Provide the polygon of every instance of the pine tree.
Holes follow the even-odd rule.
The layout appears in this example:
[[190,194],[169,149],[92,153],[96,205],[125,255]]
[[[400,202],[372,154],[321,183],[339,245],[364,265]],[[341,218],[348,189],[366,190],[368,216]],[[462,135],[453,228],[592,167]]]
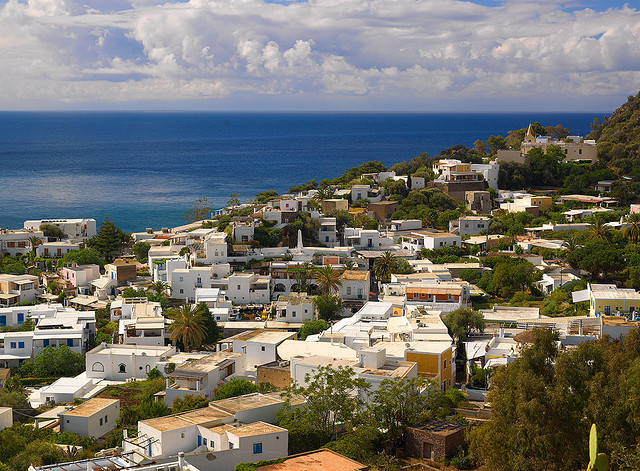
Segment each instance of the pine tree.
[[97,234],[87,242],[87,245],[92,248],[96,249],[107,262],[112,262],[122,243],[121,230],[106,216]]

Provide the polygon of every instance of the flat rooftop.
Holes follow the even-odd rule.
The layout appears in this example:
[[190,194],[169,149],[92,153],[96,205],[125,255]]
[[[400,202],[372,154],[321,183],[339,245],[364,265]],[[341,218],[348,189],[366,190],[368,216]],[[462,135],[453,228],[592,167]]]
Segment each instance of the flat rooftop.
[[278,344],[296,335],[294,332],[275,330],[259,329],[259,330],[248,332],[244,332],[228,339],[223,339],[223,341],[227,341],[231,340],[238,341],[248,341],[266,344]]
[[149,356],[162,356],[167,355],[174,351],[173,347],[153,346],[129,345],[105,344],[107,345],[100,345],[88,352],[88,354],[111,355],[109,354],[126,355],[132,355],[140,356],[144,355]]
[[219,408],[206,407],[184,413],[145,420],[138,422],[162,432],[178,429],[193,425],[221,425],[220,423],[216,424],[216,422],[221,422],[222,420],[231,418],[234,415]]
[[222,351],[218,352],[215,352],[199,359],[191,359],[177,366],[175,370],[187,370],[192,371],[207,372],[211,371],[220,365],[223,361],[230,360],[234,360],[241,357],[242,353],[237,353],[226,351]]
[[84,417],[88,417],[103,410],[103,409],[112,405],[121,402],[117,399],[97,398],[93,398],[74,409],[70,411],[65,412],[64,415],[73,416]]
[[369,271],[345,270],[340,277],[342,280],[355,281],[367,281],[369,278]]
[[283,403],[285,399],[272,397],[258,393],[253,393],[251,394],[224,399],[223,399],[210,402],[210,408],[220,409],[220,410],[234,415],[236,412],[256,408],[274,405]]
[[273,433],[286,432],[287,430],[283,428],[263,422],[256,422],[251,424],[243,425],[227,432],[231,434],[236,436],[240,438],[245,437],[256,436],[268,434]]

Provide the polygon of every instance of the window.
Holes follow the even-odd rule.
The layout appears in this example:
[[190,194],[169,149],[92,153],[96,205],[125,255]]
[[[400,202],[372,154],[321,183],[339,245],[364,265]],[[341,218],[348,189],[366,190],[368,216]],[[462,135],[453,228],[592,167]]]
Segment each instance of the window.
[[92,371],[99,372],[104,372],[104,367],[101,362],[97,362],[92,365]]
[[5,327],[6,325],[6,316],[2,315],[4,316],[0,316],[0,327]]
[[119,368],[119,373],[126,373],[126,365],[121,363],[118,368]]
[[24,321],[24,314],[22,313],[18,313],[17,317],[18,323],[23,323]]
[[25,343],[23,342],[18,342],[18,349],[19,347],[21,349],[25,347]]
[[261,454],[262,452],[262,443],[257,443],[253,444],[253,454]]
[[207,446],[207,439],[205,438],[203,438],[203,445],[206,446]]
[[12,349],[15,349],[17,346],[16,342],[11,342],[10,345]]
[[184,280],[184,278],[183,277],[179,277],[179,282],[183,282]]
[[229,449],[233,449],[234,446],[232,442],[229,442]]
[[184,291],[182,288],[179,290],[182,295],[184,293]]
[[183,432],[181,432],[181,438],[185,438],[185,433]]
[[74,346],[74,342],[73,339],[67,339],[66,344],[68,345],[66,346],[72,347]]
[[108,423],[108,415],[105,415],[104,421],[106,425],[107,421]]
[[104,425],[103,424],[103,418],[100,418],[100,426]]
[[296,318],[294,317],[296,317],[296,312],[292,312],[292,317]]
[[447,360],[444,360],[443,363],[443,369],[446,369],[447,367]]
[[49,339],[44,339],[43,342],[43,346],[45,347],[49,346]]
[[351,295],[351,287],[347,287],[346,289],[346,293],[347,295]]
[[261,346],[261,351],[265,351],[266,350],[265,346]]

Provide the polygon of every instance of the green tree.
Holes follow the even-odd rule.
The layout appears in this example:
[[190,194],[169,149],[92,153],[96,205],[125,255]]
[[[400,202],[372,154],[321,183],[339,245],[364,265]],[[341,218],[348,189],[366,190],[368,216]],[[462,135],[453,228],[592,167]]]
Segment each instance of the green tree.
[[218,387],[214,393],[214,399],[217,400],[240,396],[253,393],[257,391],[257,386],[249,380],[233,377],[231,380]]
[[319,318],[328,322],[338,315],[342,308],[342,304],[340,296],[336,295],[330,295],[322,294],[314,297],[313,302],[314,305],[317,310]]
[[92,248],[88,249],[73,250],[64,255],[58,265],[62,266],[68,263],[74,263],[74,262],[78,265],[82,265],[95,264],[103,267],[106,263],[105,259],[102,256],[97,250]]
[[373,392],[371,399],[371,410],[380,428],[386,431],[388,437],[402,447],[405,442],[405,435],[406,427],[415,425],[429,418],[432,409],[436,404],[439,393],[438,385],[419,376],[414,378],[400,378],[384,379],[380,384],[379,388]]
[[331,266],[327,265],[320,268],[315,269],[315,277],[314,282],[320,287],[320,291],[326,295],[329,295],[338,290],[342,284],[341,279],[341,273],[331,267]]
[[112,262],[124,244],[130,240],[131,236],[125,233],[111,221],[107,215],[105,219],[96,235],[87,241],[87,245],[91,248],[93,248],[108,262]]
[[484,316],[479,311],[464,307],[449,312],[443,320],[448,329],[449,333],[456,341],[458,345],[457,351],[460,356],[464,358],[464,342],[473,331],[484,332]]
[[204,322],[206,331],[206,334],[203,340],[203,345],[215,345],[218,341],[222,339],[223,335],[223,331],[217,323],[214,317],[211,313],[208,307],[205,303],[199,303],[196,308],[200,312],[204,318]]
[[52,224],[41,224],[38,230],[42,231],[44,236],[50,239],[60,240],[64,239],[68,236],[59,227]]
[[200,348],[207,335],[206,324],[206,319],[201,310],[191,304],[185,304],[178,308],[169,311],[168,317],[174,321],[169,328],[172,342],[181,344],[185,351],[190,351]]
[[304,322],[298,333],[299,340],[305,340],[309,335],[313,335],[324,331],[330,328],[330,324],[323,320],[313,320]]
[[206,198],[201,198],[195,200],[189,207],[183,215],[184,220],[188,223],[192,223],[198,221],[203,220],[209,217],[214,208],[214,203]]
[[27,396],[21,391],[12,391],[6,388],[0,388],[0,407],[9,407],[13,409],[26,409],[30,408],[29,402]]
[[384,283],[388,283],[391,279],[391,275],[397,263],[397,259],[394,255],[387,251],[381,257],[377,258],[374,262],[374,273],[376,277],[380,282]]
[[54,347],[48,346],[42,351],[30,362],[23,363],[19,368],[19,372],[25,377],[31,375],[38,377],[53,377],[58,376],[73,377],[85,371],[85,362],[84,355],[75,352],[65,345]]
[[148,260],[148,253],[151,246],[149,243],[143,242],[138,242],[133,245],[131,249],[134,254],[139,262],[144,263]]
[[197,395],[187,394],[183,398],[177,397],[174,399],[171,408],[171,413],[175,414],[192,410],[207,407],[210,401],[207,397]]
[[628,221],[631,225],[624,230],[624,237],[632,243],[637,244],[640,240],[640,214],[634,213],[636,214],[632,214],[628,217]]
[[[340,366],[335,369],[329,366],[319,366],[312,375],[307,375],[305,379],[306,387],[295,384],[286,390],[285,395],[287,399],[284,406],[277,414],[279,424],[289,430],[290,436],[294,435],[292,442],[296,442],[296,434],[303,437],[316,436],[335,439],[340,428],[350,429],[353,425],[358,423],[360,417],[364,410],[366,393],[371,386],[362,379],[356,377],[352,368]],[[295,409],[291,406],[291,398],[302,394],[307,399],[306,403]]]
[[149,290],[154,292],[156,295],[160,296],[164,296],[169,288],[170,290],[170,285],[162,280],[158,280],[154,282],[149,286]]

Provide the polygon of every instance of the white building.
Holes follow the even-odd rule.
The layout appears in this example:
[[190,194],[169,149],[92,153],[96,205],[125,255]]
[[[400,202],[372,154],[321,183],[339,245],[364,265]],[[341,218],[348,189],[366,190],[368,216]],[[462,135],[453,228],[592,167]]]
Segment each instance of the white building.
[[39,230],[41,225],[45,224],[57,226],[59,228],[71,239],[81,239],[85,240],[91,238],[97,234],[95,219],[85,219],[79,218],[77,219],[52,219],[28,220],[24,222],[24,229],[36,231]]
[[0,307],[8,307],[18,303],[33,303],[36,299],[36,295],[40,293],[39,286],[39,280],[37,276],[31,275],[20,275],[0,274]]
[[471,164],[470,168],[472,172],[483,175],[484,180],[487,182],[489,187],[495,190],[498,190],[499,165],[497,161],[493,161],[488,164]]
[[315,317],[315,310],[312,298],[303,294],[298,293],[287,296],[280,296],[272,305],[275,312],[275,320],[280,322],[297,323],[301,323],[313,320]]
[[80,249],[80,243],[74,242],[67,240],[60,240],[62,241],[49,242],[45,242],[36,246],[36,256],[47,258],[61,258],[69,252]]
[[98,438],[104,436],[115,427],[120,414],[120,401],[117,399],[94,398],[69,411],[60,414],[60,431],[74,433],[81,436]]
[[277,360],[277,347],[286,340],[296,338],[296,332],[279,331],[264,329],[259,329],[254,331],[245,332],[223,340],[226,343],[232,343],[232,352],[241,353],[246,356],[245,363],[246,372],[254,372],[257,366]]
[[232,221],[230,224],[233,233],[233,237],[236,242],[242,242],[246,243],[254,239],[255,223],[253,219],[249,218],[241,218],[241,219]]
[[410,220],[391,220],[390,230],[395,232],[400,231],[417,230],[422,228],[422,220],[418,219],[412,219]]
[[[183,398],[187,395],[203,396],[213,400],[215,390],[225,379],[234,375],[237,371],[244,372],[244,355],[234,352],[222,351],[209,354],[201,358],[189,360],[177,366],[175,370],[167,375],[167,383],[165,393],[165,402],[170,408],[173,403],[174,399],[178,397]],[[170,379],[174,379],[174,383],[170,385]]]
[[13,422],[13,413],[12,408],[8,407],[0,407],[0,431],[4,429],[12,426]]
[[115,322],[126,319],[134,319],[140,317],[155,317],[162,316],[162,308],[160,303],[150,301],[145,297],[134,297],[130,298],[118,298],[110,303],[110,320]]
[[328,247],[335,247],[340,245],[337,233],[337,225],[336,218],[324,217],[320,219],[320,228],[318,231],[318,241],[322,244]]
[[408,251],[412,254],[415,254],[424,248],[432,250],[436,250],[451,246],[456,246],[460,247],[462,239],[459,235],[448,233],[443,233],[427,231],[412,231],[410,235],[405,237],[402,243],[402,249]]
[[232,308],[232,303],[227,296],[225,291],[218,288],[197,288],[195,292],[195,304],[204,303],[211,309],[226,308]]
[[343,301],[358,301],[365,302],[369,300],[370,286],[370,271],[345,270],[340,276],[341,283],[340,290],[340,296]]
[[14,367],[31,358],[33,349],[33,331],[25,332],[10,332],[0,333],[0,367],[5,368]]
[[29,399],[33,399],[35,394],[38,403],[44,404],[48,403],[53,404],[74,402],[75,399],[80,399],[86,395],[94,389],[95,385],[94,379],[88,378],[83,373],[73,378],[64,377],[60,378],[50,385],[43,387],[35,392]]
[[170,362],[169,358],[176,353],[175,347],[126,345],[107,344],[103,343],[86,354],[86,371],[87,377],[119,381],[124,381],[130,378],[144,379],[150,370],[157,367],[162,373],[166,364]]
[[36,237],[44,242],[47,239],[41,231],[14,230],[0,229],[0,254],[8,254],[11,256],[22,255],[28,253],[33,249],[29,240],[32,237]]
[[217,264],[206,267],[196,267],[192,268],[176,269],[172,271],[170,281],[172,297],[179,299],[184,299],[188,302],[195,302],[196,294],[196,290],[200,288],[212,288],[212,280],[219,280],[229,275],[230,271],[230,265],[226,263],[224,264]]
[[456,234],[461,236],[470,235],[476,235],[488,230],[491,220],[489,217],[477,216],[463,216],[449,222],[449,233]]
[[148,264],[153,282],[157,281],[170,282],[171,278],[171,270],[178,268],[186,268],[186,262],[183,257],[169,247],[165,246],[153,246],[149,249],[148,256]]
[[359,228],[345,228],[344,233],[345,242],[346,246],[351,247],[356,250],[361,249],[378,249],[381,245],[379,232],[376,230],[367,230]]
[[366,199],[373,203],[381,201],[384,195],[384,188],[372,188],[368,185],[353,185],[351,189],[351,201],[355,202],[360,199]]
[[271,299],[270,292],[270,277],[249,273],[235,273],[227,278],[227,294],[228,298],[237,304],[243,305],[250,304],[269,304]]

